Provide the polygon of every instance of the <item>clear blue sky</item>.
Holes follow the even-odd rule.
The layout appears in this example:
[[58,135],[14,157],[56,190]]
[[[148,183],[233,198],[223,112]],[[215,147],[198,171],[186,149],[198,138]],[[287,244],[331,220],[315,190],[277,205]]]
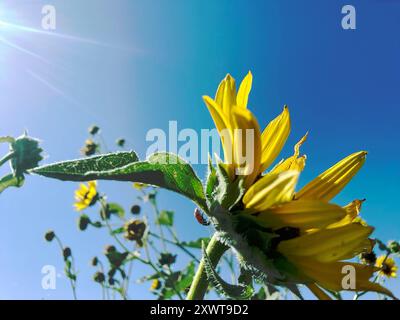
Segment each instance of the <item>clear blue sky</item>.
[[[308,156],[307,168],[301,178],[301,185],[347,154],[364,149],[370,152],[364,168],[336,201],[345,204],[356,198],[368,198],[363,210],[363,217],[376,228],[375,236],[387,240],[400,238],[400,218],[398,206],[399,181],[400,95],[400,41],[398,34],[400,27],[400,2],[387,0],[351,1],[357,11],[357,30],[341,29],[341,9],[348,1],[291,0],[261,1],[228,0],[210,1],[55,0],[49,1],[5,0],[0,3],[0,20],[41,30],[41,9],[44,4],[54,4],[57,10],[57,34],[67,34],[76,39],[41,34],[0,24],[0,135],[20,135],[25,128],[32,135],[41,139],[48,156],[46,162],[75,158],[87,134],[86,128],[94,122],[102,128],[109,145],[119,136],[126,137],[129,146],[143,157],[148,144],[145,140],[146,132],[152,128],[168,128],[168,120],[177,120],[179,128],[212,128],[213,124],[201,99],[202,94],[213,94],[220,80],[228,72],[240,79],[251,69],[254,76],[254,85],[249,105],[258,117],[262,126],[279,112],[284,104],[289,104],[292,117],[292,132],[282,156],[290,154],[292,146],[307,130],[311,132],[303,150]],[[94,269],[88,265],[91,257],[102,252],[106,237],[97,231],[81,233],[76,228],[76,214],[72,208],[74,183],[64,183],[31,176],[21,190],[12,189],[2,193],[0,200],[0,298],[71,298],[68,283],[64,277],[58,279],[56,291],[44,291],[41,287],[41,269],[43,265],[55,265],[62,274],[62,262],[55,245],[44,243],[43,234],[49,227],[55,229],[62,239],[74,249],[80,272],[78,294],[80,298],[99,298],[100,290],[90,279]],[[209,233],[193,222],[193,205],[175,194],[162,192],[162,207],[177,211],[178,229],[183,238],[189,239]],[[128,184],[100,183],[112,200],[122,202],[127,208],[133,201],[134,193]],[[146,286],[132,286],[131,298],[152,298]],[[394,280],[388,286],[399,295],[400,289],[399,280]],[[201,176],[206,169],[198,165],[197,170]]]

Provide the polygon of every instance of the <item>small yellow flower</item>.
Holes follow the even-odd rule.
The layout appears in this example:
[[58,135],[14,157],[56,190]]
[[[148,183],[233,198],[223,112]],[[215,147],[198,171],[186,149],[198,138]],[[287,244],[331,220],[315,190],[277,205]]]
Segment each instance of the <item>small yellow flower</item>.
[[151,284],[150,289],[152,291],[153,291],[157,290],[161,288],[161,281],[160,283],[159,279],[154,279]]
[[134,184],[133,182],[133,188],[134,188],[140,191],[141,190],[149,186],[147,184],[135,182]]
[[389,257],[386,257],[386,255],[381,255],[383,256],[378,257],[376,263],[376,267],[380,268],[379,275],[384,276],[388,278],[393,277],[393,278],[397,277],[397,273],[398,267],[397,267],[394,259]]
[[94,205],[96,202],[98,197],[97,186],[97,182],[95,181],[89,181],[87,185],[83,184],[80,184],[80,188],[79,189],[75,191],[75,200],[74,206],[77,211],[81,211],[85,209],[90,206]]

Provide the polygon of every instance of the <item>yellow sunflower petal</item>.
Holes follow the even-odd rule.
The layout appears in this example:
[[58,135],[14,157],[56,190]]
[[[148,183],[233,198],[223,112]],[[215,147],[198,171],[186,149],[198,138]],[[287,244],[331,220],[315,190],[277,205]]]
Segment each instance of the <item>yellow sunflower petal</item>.
[[322,228],[332,223],[341,219],[346,215],[346,211],[341,207],[336,205],[318,201],[299,200],[297,201],[291,201],[269,209],[258,214],[255,219],[258,223],[266,227],[278,229],[284,227],[293,227],[303,229],[318,228]]
[[[328,290],[337,291],[347,290],[352,291],[372,291],[382,293],[394,298],[394,295],[387,289],[377,283],[370,282],[369,280],[373,275],[376,270],[374,267],[355,263],[345,262],[337,262],[323,263],[305,258],[297,258],[295,259],[290,259],[296,266],[299,269],[310,278],[314,279],[318,285]],[[355,289],[344,289],[342,284],[343,278],[347,274],[343,272],[345,266],[350,266],[354,267],[356,277],[355,278]]]
[[283,171],[294,170],[303,171],[303,170],[305,166],[306,156],[304,155],[300,157],[299,158],[300,152],[300,148],[302,144],[306,141],[308,134],[307,132],[294,147],[294,155],[282,161],[275,166],[270,172],[273,173],[279,173]]
[[341,220],[328,226],[328,228],[335,228],[343,226],[352,223],[356,218],[358,216],[361,209],[361,206],[365,199],[363,200],[355,200],[343,207],[346,211],[346,216]]
[[232,107],[237,104],[236,103],[236,86],[235,81],[231,76],[230,74],[226,74],[228,75],[222,81],[219,86],[216,94],[215,99],[216,103],[220,106],[225,114],[228,115],[230,111],[231,107]]
[[283,147],[289,135],[290,131],[290,117],[289,112],[287,107],[285,106],[283,111],[280,115],[270,122],[264,130],[262,134],[262,164],[260,169],[260,173],[262,172],[271,165],[279,154]]
[[77,211],[81,211],[86,208],[87,208],[87,205],[85,203],[81,202],[78,202],[74,203],[74,206]]
[[225,162],[229,164],[233,164],[233,136],[232,129],[230,126],[229,121],[215,101],[208,96],[204,96],[203,99],[214,121],[216,127],[220,135],[224,152]]
[[236,102],[237,100],[237,106],[243,108],[247,108],[248,101],[248,97],[250,93],[252,86],[252,75],[250,71],[248,73],[241,83],[240,87],[238,92]]
[[299,171],[287,171],[279,174],[267,174],[250,187],[243,198],[243,202],[246,208],[253,209],[260,211],[265,210],[275,205],[290,201],[293,197],[294,191],[299,175]]
[[321,174],[315,179],[302,188],[296,195],[296,199],[311,199],[329,201],[339,193],[350,181],[363,165],[367,154],[364,150],[351,155],[342,160]]
[[278,251],[282,253],[286,256],[305,256],[310,257],[321,262],[329,262],[349,258],[349,255],[353,254],[353,256],[371,247],[365,248],[367,244],[365,241],[373,231],[373,227],[367,227],[355,223],[338,228],[330,229],[324,229],[289,240],[283,241],[278,245]]
[[[256,118],[249,110],[237,107],[232,108],[232,117],[234,124],[234,162],[237,170],[236,175],[245,175],[245,188],[249,187],[257,176],[261,158],[261,135],[259,126]],[[249,141],[251,145],[247,145]]]

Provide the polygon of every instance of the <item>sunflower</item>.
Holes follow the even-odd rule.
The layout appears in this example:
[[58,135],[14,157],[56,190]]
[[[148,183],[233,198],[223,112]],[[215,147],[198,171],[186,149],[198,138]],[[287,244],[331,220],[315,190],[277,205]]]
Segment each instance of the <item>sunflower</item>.
[[384,276],[388,278],[393,277],[393,278],[397,277],[397,272],[398,268],[396,264],[394,259],[385,255],[384,255],[377,257],[376,263],[376,267],[380,268],[379,275]]
[[86,184],[80,184],[80,188],[75,191],[75,200],[74,206],[77,211],[81,211],[95,204],[98,198],[97,186],[97,182],[95,181],[90,181]]
[[356,285],[353,291],[376,291],[392,296],[391,292],[378,284],[368,281],[376,271],[375,267],[346,261],[364,252],[372,252],[374,243],[369,237],[374,229],[366,224],[359,216],[363,200],[355,200],[344,207],[330,202],[350,181],[364,164],[367,153],[363,151],[356,152],[341,160],[296,192],[296,187],[300,174],[305,167],[306,156],[300,154],[300,148],[307,138],[307,133],[295,145],[293,155],[279,162],[266,173],[281,151],[290,133],[290,116],[288,106],[261,131],[257,119],[247,108],[249,94],[252,86],[252,75],[250,71],[241,83],[237,92],[234,79],[228,74],[220,84],[214,99],[205,95],[203,99],[213,119],[221,138],[224,154],[223,166],[231,182],[243,179],[245,192],[240,205],[235,209],[231,208],[230,213],[251,221],[262,228],[256,230],[271,233],[274,237],[267,248],[261,248],[266,255],[288,282],[306,285],[320,299],[330,298],[323,290],[334,291],[342,291],[343,268],[350,265],[356,270]]

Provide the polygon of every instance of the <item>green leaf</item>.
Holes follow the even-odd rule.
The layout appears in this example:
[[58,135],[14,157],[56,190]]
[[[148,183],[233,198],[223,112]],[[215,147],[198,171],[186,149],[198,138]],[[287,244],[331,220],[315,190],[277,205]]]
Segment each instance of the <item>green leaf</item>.
[[245,191],[244,186],[244,181],[242,178],[238,178],[233,182],[230,181],[227,173],[224,167],[223,168],[223,163],[219,163],[216,168],[216,178],[218,182],[215,192],[215,199],[220,203],[223,208],[230,209],[234,207],[240,200],[243,196]]
[[199,238],[199,239],[192,241],[187,242],[185,241],[181,242],[181,245],[191,248],[200,249],[202,248],[202,243],[204,242],[206,246],[210,240],[210,238]]
[[209,156],[208,171],[206,182],[206,197],[209,202],[213,202],[212,201],[213,194],[218,184],[218,179],[216,171],[212,164],[212,160]]
[[74,160],[60,162],[35,168],[30,171],[31,172],[48,177],[66,181],[84,181],[97,180],[93,178],[88,178],[88,176],[94,176],[110,170],[114,170],[136,162],[139,160],[135,152],[119,152],[102,155],[100,155]]
[[37,168],[30,171],[37,174],[66,181],[114,180],[138,182],[153,185],[177,192],[189,198],[195,202],[203,209],[207,209],[202,184],[190,165],[174,154],[164,153],[157,153],[152,155],[145,161],[138,161],[136,154],[133,152],[118,152],[116,153],[69,161],[61,162]]
[[176,286],[175,286],[178,291],[183,291],[190,286],[193,281],[193,278],[195,274],[195,264],[192,260],[182,273],[180,278],[176,284]]
[[251,286],[239,285],[233,285],[228,283],[220,277],[218,273],[215,269],[210,259],[207,254],[205,245],[203,244],[202,250],[203,254],[203,259],[208,280],[209,280],[218,293],[224,296],[235,299],[241,299],[243,300],[248,299],[253,295],[253,290]]
[[164,211],[161,211],[157,220],[156,223],[162,225],[168,226],[172,226],[173,225],[174,217],[174,212],[172,211],[162,210]]
[[0,194],[6,189],[9,187],[18,187],[18,188],[22,186],[24,182],[24,178],[15,176],[12,174],[8,174],[0,179]]
[[121,228],[114,229],[111,234],[113,235],[120,234],[124,232],[124,228],[123,227],[119,227]]
[[121,218],[123,218],[125,215],[125,209],[124,211],[123,207],[116,203],[108,203],[107,205],[107,209],[110,214],[116,214]]

